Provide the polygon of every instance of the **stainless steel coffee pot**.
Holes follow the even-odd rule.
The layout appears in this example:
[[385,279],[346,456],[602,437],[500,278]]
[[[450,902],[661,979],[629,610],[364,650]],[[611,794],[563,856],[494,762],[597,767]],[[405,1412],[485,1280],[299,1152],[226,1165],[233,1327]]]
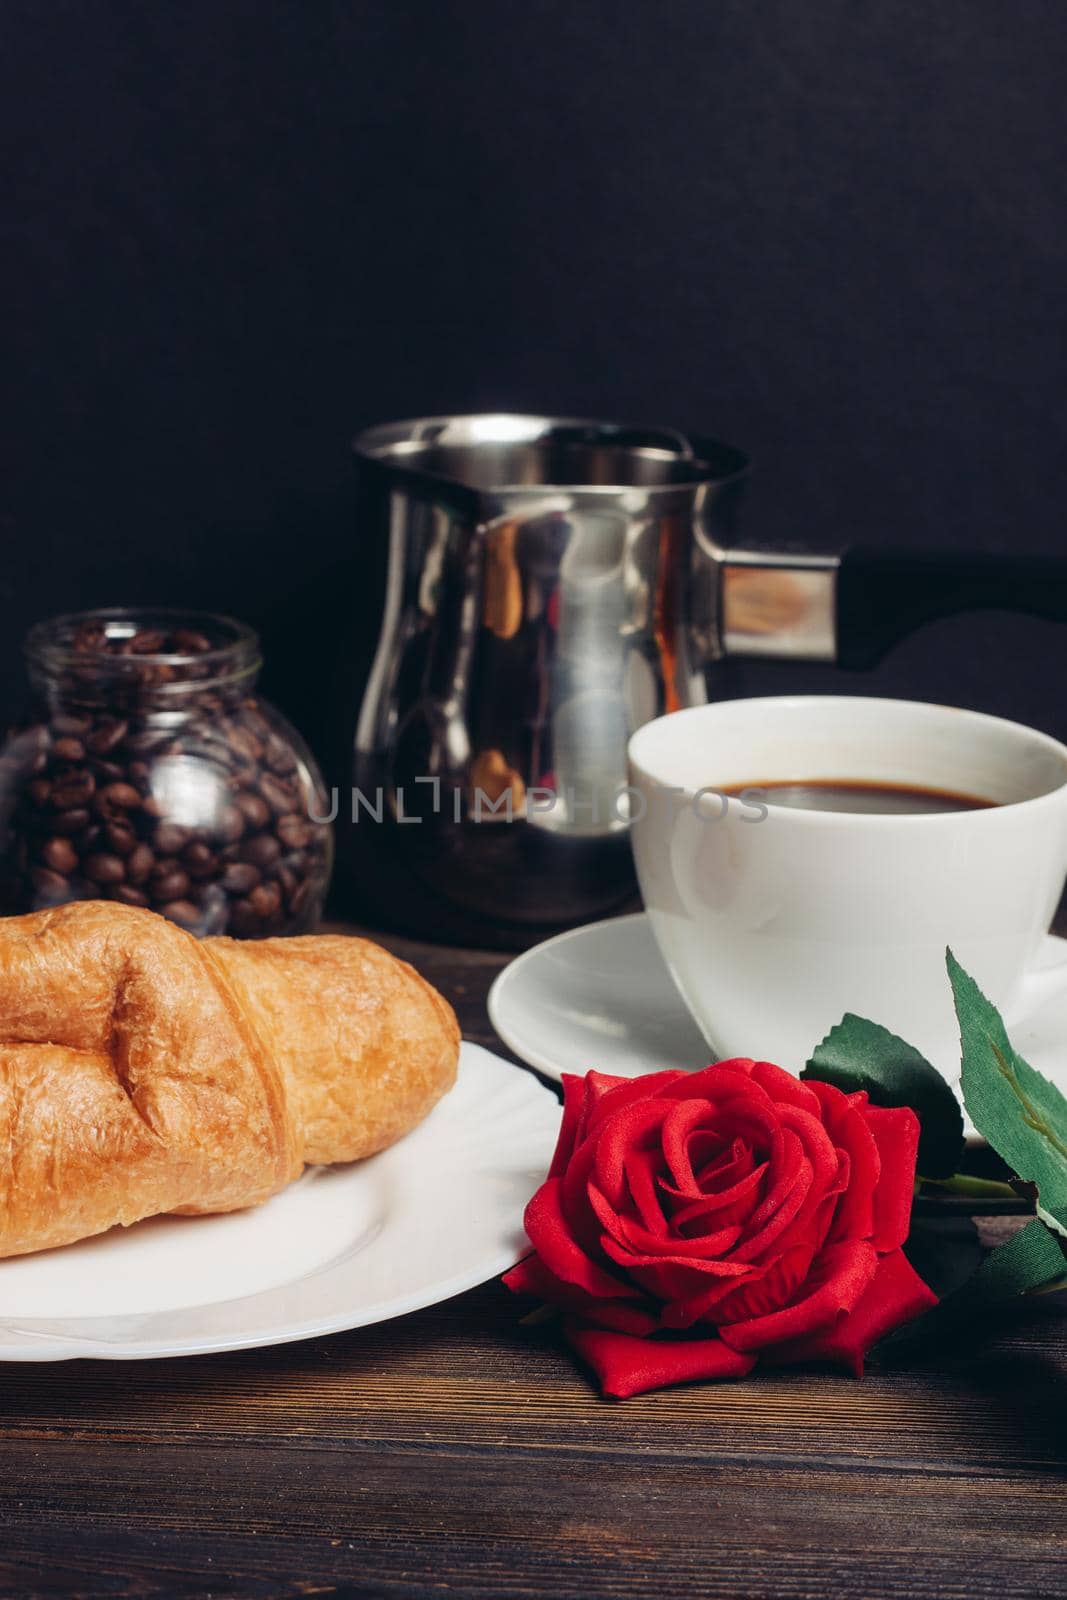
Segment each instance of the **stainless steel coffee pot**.
[[373,427],[354,441],[365,527],[388,541],[388,570],[380,640],[358,721],[351,811],[345,795],[338,823],[357,879],[378,915],[432,936],[509,945],[607,913],[634,893],[628,842],[627,738],[645,720],[708,699],[708,670],[725,657],[771,657],[867,666],[918,623],[953,610],[996,604],[1067,616],[1067,568],[1055,561],[857,552],[844,555],[737,550],[733,523],[749,463],[730,446],[665,429],[525,415],[488,414],[430,418]]

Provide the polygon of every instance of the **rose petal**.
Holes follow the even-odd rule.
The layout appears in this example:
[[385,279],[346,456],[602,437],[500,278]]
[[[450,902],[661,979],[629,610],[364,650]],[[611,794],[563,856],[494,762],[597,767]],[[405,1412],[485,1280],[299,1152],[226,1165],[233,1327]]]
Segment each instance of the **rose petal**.
[[[743,1203],[751,1197],[755,1200],[755,1193],[767,1172],[768,1162],[762,1162],[730,1187],[710,1193],[701,1198],[680,1206],[672,1212],[671,1222],[673,1226],[680,1229],[696,1219],[714,1218],[718,1224],[739,1222],[745,1214]],[[715,1215],[721,1211],[727,1214],[720,1218]],[[667,1189],[668,1193],[677,1195],[677,1191]]]
[[847,1095],[834,1086],[815,1080],[811,1085],[820,1100],[824,1125],[845,1161],[841,1161],[836,1187],[840,1188],[840,1197],[828,1237],[831,1242],[852,1238],[871,1238],[874,1222],[874,1195],[880,1179],[881,1165],[877,1144],[866,1119],[867,1097],[865,1093]]
[[734,1281],[722,1280],[692,1298],[673,1302],[663,1309],[662,1320],[665,1327],[689,1327],[700,1320],[716,1325],[738,1324],[779,1310],[795,1298],[808,1276],[817,1244],[812,1240],[798,1243],[783,1251],[764,1267],[752,1269]]
[[782,1127],[796,1134],[812,1167],[814,1192],[821,1197],[837,1179],[839,1164],[834,1142],[820,1118],[792,1105],[786,1105],[779,1108]]
[[673,1083],[690,1078],[690,1074],[680,1069],[668,1069],[631,1078],[618,1078],[593,1072],[587,1073],[586,1117],[585,1134],[598,1131],[604,1122],[618,1111],[631,1104],[654,1099],[668,1091]]
[[775,1064],[758,1060],[753,1065],[751,1076],[753,1081],[759,1084],[777,1104],[788,1103],[819,1117],[819,1103],[810,1086]]
[[673,1097],[711,1099],[721,1091],[735,1092],[740,1088],[750,1085],[754,1062],[749,1058],[730,1058],[717,1062],[711,1063],[699,1071],[680,1074],[682,1080],[668,1087],[667,1092]]
[[660,1316],[650,1305],[644,1306],[638,1302],[589,1296],[573,1285],[564,1283],[548,1270],[534,1252],[503,1276],[503,1281],[510,1292],[529,1296],[601,1326],[637,1335],[653,1332],[661,1326]]
[[548,1179],[535,1194],[527,1206],[524,1219],[527,1234],[543,1262],[554,1275],[563,1281],[577,1286],[593,1296],[626,1297],[636,1295],[637,1289],[613,1275],[592,1260],[575,1239],[561,1208],[561,1179]]
[[723,1169],[729,1169],[745,1157],[747,1146],[739,1137],[725,1143],[718,1127],[707,1126],[695,1129],[688,1138],[686,1152],[688,1164],[698,1180],[709,1179]]
[[734,1278],[721,1278],[712,1282],[710,1287],[687,1292],[683,1291],[663,1305],[661,1312],[661,1324],[664,1328],[685,1330],[702,1323],[712,1328],[717,1325],[717,1308],[721,1301],[731,1300],[738,1287],[744,1287],[753,1273],[750,1267],[744,1274]]
[[777,1365],[820,1360],[835,1362],[859,1377],[863,1376],[864,1358],[871,1347],[894,1328],[927,1310],[937,1303],[937,1297],[913,1269],[901,1250],[897,1250],[880,1258],[875,1276],[854,1308],[830,1325],[806,1337],[762,1352],[760,1361]]
[[700,1235],[680,1237],[676,1235],[655,1235],[636,1224],[621,1218],[622,1236],[620,1242],[634,1250],[652,1255],[670,1254],[692,1262],[716,1259],[726,1255],[742,1236],[740,1225],[733,1225]]
[[619,1215],[594,1182],[590,1181],[587,1187],[588,1201],[605,1231],[599,1241],[600,1246],[612,1259],[624,1264],[634,1252],[638,1258],[659,1257],[684,1261],[716,1258],[726,1253],[739,1239],[741,1231],[736,1224],[692,1239],[682,1238],[665,1226],[656,1230],[650,1230],[634,1219]]
[[663,1156],[676,1185],[682,1193],[691,1194],[697,1191],[696,1181],[688,1154],[689,1135],[714,1115],[713,1108],[703,1099],[687,1099],[673,1103],[663,1122],[661,1133]]
[[[757,1161],[761,1166],[772,1164],[780,1158],[782,1143],[782,1127],[774,1106],[763,1106],[742,1096],[706,1105],[706,1121],[720,1127],[725,1146],[723,1155],[731,1156],[735,1147],[740,1151],[737,1164],[738,1174],[745,1174]],[[687,1137],[673,1184],[666,1175],[658,1180],[663,1192],[682,1200],[702,1201],[710,1198],[717,1192],[715,1180],[720,1173],[728,1180],[732,1171],[733,1161],[727,1161],[725,1169],[720,1169],[719,1160],[702,1164],[700,1171],[694,1175],[686,1171],[695,1130]],[[684,1181],[677,1181],[680,1174]]]
[[673,1102],[655,1099],[620,1106],[611,1116],[600,1121],[595,1132],[595,1159],[593,1167],[598,1185],[616,1207],[622,1205],[627,1191],[626,1162],[643,1159],[661,1165],[659,1129],[673,1108]]
[[[776,1245],[781,1249],[781,1236],[798,1217],[808,1201],[813,1187],[812,1170],[806,1159],[802,1159],[799,1169],[791,1175],[788,1185],[779,1187],[776,1193],[779,1208],[761,1227],[749,1232],[732,1254],[731,1259],[751,1263],[757,1261]],[[755,1216],[755,1212],[748,1225],[751,1230]]]
[[754,1205],[747,1219],[749,1229],[758,1230],[775,1215],[784,1200],[788,1197],[797,1181],[803,1176],[805,1190],[809,1187],[813,1176],[811,1165],[806,1161],[802,1143],[791,1130],[781,1129],[772,1156],[768,1161],[766,1177],[758,1204]]
[[589,1205],[587,1191],[589,1180],[595,1164],[598,1140],[597,1134],[583,1136],[559,1181],[559,1207],[567,1227],[580,1248],[594,1260],[598,1259],[600,1227]]
[[827,1247],[816,1262],[814,1271],[802,1287],[807,1293],[790,1305],[766,1315],[726,1325],[719,1323],[721,1336],[735,1349],[748,1352],[809,1335],[833,1323],[843,1312],[853,1311],[875,1275],[878,1259],[873,1247],[865,1241],[850,1241]]
[[880,1176],[873,1198],[873,1242],[880,1252],[895,1251],[902,1246],[909,1233],[920,1126],[919,1119],[909,1107],[885,1108],[866,1106],[863,1115],[877,1145],[880,1161]]
[[[601,1241],[605,1254],[629,1272],[635,1268],[650,1267],[656,1268],[675,1267],[694,1273],[723,1277],[740,1276],[748,1273],[750,1269],[743,1263],[723,1259],[717,1254],[706,1260],[687,1252],[687,1241],[664,1241],[668,1252],[674,1244],[673,1253],[651,1252],[629,1249],[605,1234]],[[675,1298],[671,1291],[663,1298]]]
[[584,1078],[564,1073],[562,1077],[563,1099],[563,1115],[555,1149],[547,1177],[553,1178],[561,1176],[572,1156],[580,1137],[583,1118],[588,1074]]
[[809,1263],[817,1258],[827,1241],[827,1233],[834,1214],[836,1196],[832,1194],[824,1196],[821,1201],[813,1202],[810,1192],[796,1216],[784,1229],[775,1241],[773,1247],[764,1251],[762,1257],[753,1263],[757,1273],[765,1271],[781,1256],[796,1249],[806,1252]]
[[687,1303],[721,1283],[726,1289],[741,1280],[751,1270],[744,1267],[723,1270],[720,1263],[702,1264],[685,1261],[670,1262],[652,1256],[636,1262],[632,1256],[625,1269],[627,1279],[640,1288],[644,1298],[655,1302],[661,1315],[675,1303]]
[[666,1230],[668,1224],[657,1190],[657,1161],[651,1153],[642,1151],[629,1151],[624,1159],[624,1175],[630,1196],[644,1225],[654,1231]]
[[678,1383],[745,1377],[755,1364],[754,1358],[738,1354],[718,1339],[690,1340],[641,1339],[569,1322],[564,1325],[564,1334],[573,1349],[594,1371],[604,1395],[620,1399]]

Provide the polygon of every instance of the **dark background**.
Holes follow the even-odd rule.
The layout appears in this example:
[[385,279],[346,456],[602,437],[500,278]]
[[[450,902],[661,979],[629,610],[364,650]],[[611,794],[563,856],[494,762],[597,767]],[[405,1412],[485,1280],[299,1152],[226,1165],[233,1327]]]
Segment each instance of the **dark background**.
[[[98,0],[5,0],[1,103],[13,139],[15,187],[5,207],[4,372],[10,388],[1,497],[6,554],[0,579],[0,703],[9,714],[18,700],[19,642],[28,622],[65,607],[151,601],[228,608],[262,627],[270,688],[338,772],[378,609],[376,561],[353,515],[346,444],[358,425],[396,416],[493,406],[615,416],[714,433],[753,452],[758,464],[743,526],[746,538],[1061,551],[1067,490],[1064,288],[1067,268],[1067,10],[1061,0],[488,0]],[[1059,627],[988,614],[941,623],[901,647],[863,685],[997,709],[1067,734],[1067,638]],[[826,670],[731,668],[730,693],[833,684]]]

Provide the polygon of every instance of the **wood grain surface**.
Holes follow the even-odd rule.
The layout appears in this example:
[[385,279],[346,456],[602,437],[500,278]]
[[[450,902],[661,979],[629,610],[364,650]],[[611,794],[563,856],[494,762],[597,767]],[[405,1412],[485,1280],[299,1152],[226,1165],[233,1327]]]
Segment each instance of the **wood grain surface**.
[[[674,1390],[617,1404],[603,1403],[549,1331],[521,1327],[515,1303],[497,1283],[395,1323],[272,1350],[160,1363],[0,1367],[0,1592],[12,1596],[383,1596],[558,1597],[562,1600],[699,1597],[733,1600],[898,1597],[902,1600],[1061,1599],[1067,1592],[1067,1324],[1058,1305],[1040,1302],[927,1365],[875,1370],[862,1382],[816,1371]],[[433,979],[456,1005],[467,1037],[495,1046],[483,999],[505,957],[387,941]]]

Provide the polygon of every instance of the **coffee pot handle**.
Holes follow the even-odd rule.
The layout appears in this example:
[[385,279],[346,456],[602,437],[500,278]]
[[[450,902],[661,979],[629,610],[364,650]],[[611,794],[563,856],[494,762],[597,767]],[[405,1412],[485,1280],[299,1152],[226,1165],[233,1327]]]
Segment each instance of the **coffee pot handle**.
[[982,609],[1023,612],[1057,621],[1067,621],[1067,560],[1049,556],[950,552],[932,553],[853,549],[842,556],[837,574],[836,619],[837,664],[850,669],[866,669],[877,663],[891,647],[926,622],[957,613]]

